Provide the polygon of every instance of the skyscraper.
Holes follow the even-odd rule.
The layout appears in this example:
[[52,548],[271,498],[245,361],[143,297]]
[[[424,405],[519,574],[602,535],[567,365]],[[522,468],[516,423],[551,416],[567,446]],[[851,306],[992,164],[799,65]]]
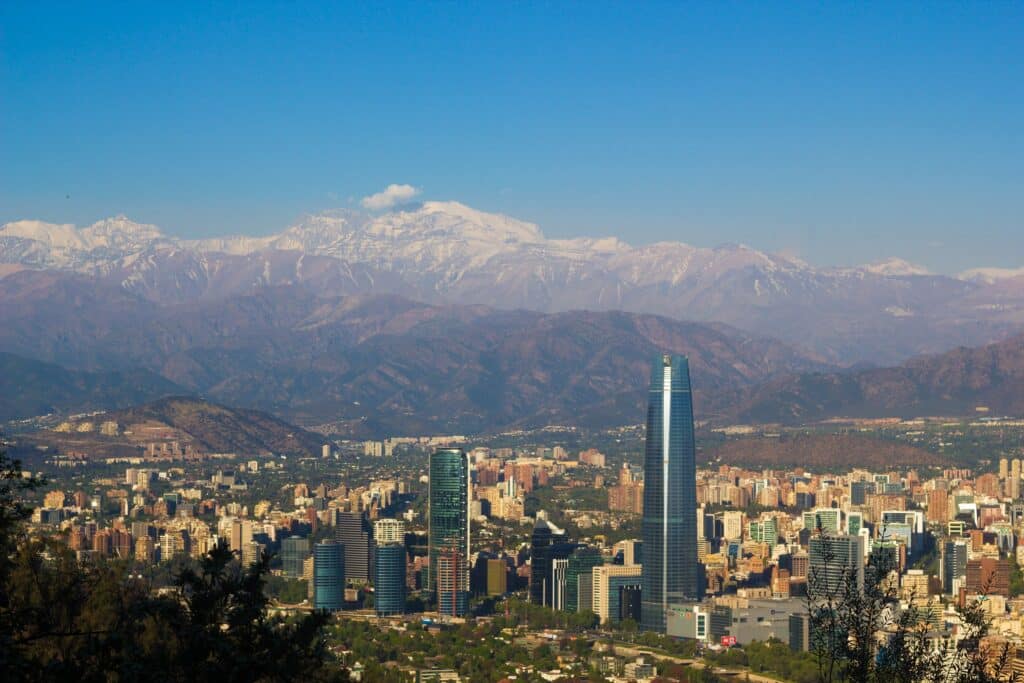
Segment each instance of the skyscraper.
[[340,543],[330,540],[315,544],[314,551],[314,573],[313,577],[314,589],[314,608],[320,610],[337,611],[342,609],[344,604],[345,572],[344,565],[345,561],[344,548]]
[[437,449],[430,457],[429,472],[428,590],[434,592],[437,598],[439,612],[453,616],[460,616],[468,612],[470,535],[469,528],[469,462],[464,450],[456,448]]
[[359,512],[338,512],[334,538],[345,547],[345,561],[346,581],[365,582],[372,577],[372,527],[364,514]]
[[581,605],[581,587],[587,589],[592,581],[592,568],[604,565],[600,551],[595,548],[581,546],[575,550],[569,558],[566,574],[566,587],[565,610],[569,612],[577,612],[591,609],[592,605],[588,604]]
[[303,565],[306,559],[310,554],[310,543],[308,538],[297,536],[292,536],[282,540],[282,554],[283,574],[289,578],[301,578],[303,573]]
[[[812,537],[809,542],[809,556],[808,593],[813,593],[815,599],[840,596],[846,584],[854,583],[858,590],[862,590],[864,585],[864,538],[860,536],[839,535],[835,536],[823,535]],[[880,561],[876,566],[882,566]]]
[[377,615],[382,616],[400,614],[405,612],[406,588],[406,550],[403,543],[392,542],[376,545],[376,549],[374,584],[374,606]]
[[688,362],[685,357],[664,355],[657,358],[653,368],[649,393],[646,435],[644,507],[642,522],[643,557],[642,571],[641,622],[644,629],[664,632],[666,627],[666,610],[670,603],[697,599],[699,578],[696,535],[696,476],[693,411]]
[[553,572],[556,561],[567,559],[578,546],[567,542],[566,532],[544,519],[537,519],[531,539],[530,598],[535,605],[556,606],[555,594],[565,589]]
[[943,594],[955,595],[959,587],[965,584],[969,551],[968,541],[951,539],[944,542],[940,567],[940,578],[943,588]]

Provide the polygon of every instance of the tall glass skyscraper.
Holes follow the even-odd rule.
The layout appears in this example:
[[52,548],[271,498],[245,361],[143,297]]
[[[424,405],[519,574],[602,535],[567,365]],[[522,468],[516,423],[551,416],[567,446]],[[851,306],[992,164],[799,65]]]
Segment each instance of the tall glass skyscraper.
[[697,556],[696,525],[696,474],[693,412],[688,360],[684,356],[662,355],[655,360],[649,389],[644,474],[644,501],[642,523],[643,557],[642,568],[641,625],[644,629],[661,632],[666,631],[666,612],[669,604],[698,599],[699,570]]
[[377,615],[381,616],[401,614],[405,612],[406,590],[406,550],[403,543],[394,542],[376,545],[376,549],[374,584],[374,606]]
[[345,575],[345,563],[344,546],[332,540],[326,540],[314,546],[314,608],[318,610],[338,611],[342,609],[344,605]]
[[429,471],[429,489],[428,588],[437,598],[439,612],[452,616],[461,616],[468,612],[470,551],[469,508],[469,459],[461,448],[438,449],[430,456]]

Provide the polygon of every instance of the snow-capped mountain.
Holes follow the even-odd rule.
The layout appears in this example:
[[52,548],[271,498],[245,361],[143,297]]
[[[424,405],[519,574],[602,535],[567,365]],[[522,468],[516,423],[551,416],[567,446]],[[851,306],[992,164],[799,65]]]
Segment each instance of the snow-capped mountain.
[[0,262],[20,264],[35,267],[66,269],[83,269],[153,248],[162,244],[174,244],[173,240],[166,238],[156,226],[134,222],[121,215],[96,222],[80,230],[70,224],[54,224],[33,220],[24,220],[7,223],[0,228]]
[[963,280],[988,284],[993,284],[1005,280],[1010,280],[1018,278],[1024,279],[1024,267],[1019,268],[981,268],[971,269],[958,274],[958,278]]
[[554,312],[575,309],[624,310],[727,323],[804,345],[843,361],[892,362],[916,353],[944,350],[955,344],[982,344],[1024,326],[1024,288],[1005,284],[1017,271],[975,270],[956,278],[931,274],[921,267],[898,258],[854,268],[816,268],[796,259],[736,245],[707,248],[672,242],[633,246],[614,238],[547,239],[536,224],[477,210],[459,203],[430,201],[377,215],[344,209],[307,216],[277,234],[264,237],[241,236],[183,241],[119,216],[82,228],[25,220],[0,226],[0,263],[84,273],[156,302],[178,303],[229,296],[270,286],[297,285],[319,295],[370,293],[399,294],[432,303],[476,304]]

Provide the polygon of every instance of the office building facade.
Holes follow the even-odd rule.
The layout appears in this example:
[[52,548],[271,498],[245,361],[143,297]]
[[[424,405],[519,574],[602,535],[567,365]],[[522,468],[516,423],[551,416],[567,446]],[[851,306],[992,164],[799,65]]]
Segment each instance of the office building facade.
[[346,579],[351,582],[364,583],[372,577],[372,563],[373,529],[365,515],[359,512],[337,512],[334,539],[344,546]]
[[345,580],[345,563],[344,546],[332,540],[327,540],[315,545],[314,550],[313,584],[314,588],[313,599],[313,607],[318,610],[337,611],[342,609],[344,604]]
[[282,540],[282,551],[283,575],[288,578],[298,579],[302,577],[303,573],[303,565],[305,561],[310,555],[310,542],[308,538],[297,536],[292,536]]
[[375,546],[376,554],[374,566],[374,606],[377,616],[387,616],[405,613],[406,593],[406,561],[407,557],[404,543],[392,542]]
[[470,536],[469,519],[469,462],[464,450],[455,448],[437,449],[429,459],[429,492],[428,569],[427,588],[436,595],[439,612],[453,616],[463,616],[468,609]]
[[839,536],[815,536],[809,540],[809,559],[808,592],[816,598],[841,596],[848,585],[855,585],[859,591],[864,589],[864,538],[860,536],[837,535]]
[[641,607],[641,624],[644,629],[665,633],[667,605],[699,598],[699,578],[696,531],[696,476],[693,411],[688,362],[684,356],[662,355],[654,363],[649,393],[646,431],[644,508],[642,522],[643,560]]

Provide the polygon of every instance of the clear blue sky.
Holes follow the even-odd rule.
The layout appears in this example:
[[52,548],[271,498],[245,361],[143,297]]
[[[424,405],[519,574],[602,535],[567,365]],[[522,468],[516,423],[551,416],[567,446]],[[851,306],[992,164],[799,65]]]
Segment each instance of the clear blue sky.
[[846,264],[897,254],[944,272],[975,265],[1024,266],[1024,3],[576,3],[372,4],[149,3],[56,5],[12,0],[0,4],[0,222],[29,217],[81,225],[120,212],[182,236],[276,232],[301,213],[339,206],[396,182],[422,187],[424,199],[451,199],[538,222],[549,236],[616,234],[634,243],[671,239],[709,246],[729,241],[796,254],[816,264]]

